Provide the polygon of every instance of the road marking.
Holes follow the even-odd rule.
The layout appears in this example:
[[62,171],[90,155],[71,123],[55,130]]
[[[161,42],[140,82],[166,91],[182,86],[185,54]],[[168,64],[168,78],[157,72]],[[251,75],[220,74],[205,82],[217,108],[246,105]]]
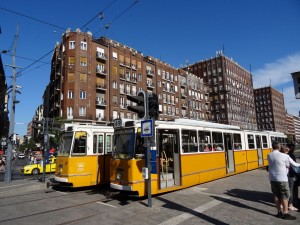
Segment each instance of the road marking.
[[99,204],[100,204],[111,207],[116,208],[118,207],[113,205],[112,205],[102,202],[95,202]]
[[[195,216],[189,213],[184,213],[180,215],[172,218],[164,222],[159,224],[160,225],[174,225],[179,224]],[[199,207],[192,209],[194,211],[200,213],[202,213],[222,203],[222,201],[217,200],[213,200]]]

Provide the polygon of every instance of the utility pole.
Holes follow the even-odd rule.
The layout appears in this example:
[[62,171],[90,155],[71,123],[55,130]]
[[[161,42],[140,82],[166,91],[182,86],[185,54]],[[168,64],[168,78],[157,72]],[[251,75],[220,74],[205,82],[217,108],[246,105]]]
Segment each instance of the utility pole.
[[17,25],[16,37],[15,35],[14,44],[12,50],[12,77],[12,83],[13,81],[12,88],[11,105],[10,114],[10,118],[8,140],[7,155],[6,159],[5,176],[4,181],[7,183],[11,181],[12,158],[12,152],[14,144],[15,144],[13,138],[14,134],[15,112],[15,104],[19,102],[17,101],[16,100],[16,64],[16,56],[15,58],[17,44],[18,34],[18,27]]

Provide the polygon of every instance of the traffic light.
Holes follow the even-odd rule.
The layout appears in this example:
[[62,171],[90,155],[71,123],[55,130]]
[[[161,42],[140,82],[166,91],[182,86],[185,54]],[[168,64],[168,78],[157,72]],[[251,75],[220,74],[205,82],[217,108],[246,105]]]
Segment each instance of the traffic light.
[[159,111],[158,96],[155,94],[153,93],[149,95],[148,100],[149,113],[149,117],[154,119],[157,120],[159,115]]
[[145,119],[146,115],[147,107],[146,105],[147,101],[145,92],[141,91],[140,91],[137,96],[135,96],[127,95],[127,99],[131,101],[136,103],[138,105],[134,106],[127,106],[128,111],[129,110],[137,113],[139,118],[141,119]]

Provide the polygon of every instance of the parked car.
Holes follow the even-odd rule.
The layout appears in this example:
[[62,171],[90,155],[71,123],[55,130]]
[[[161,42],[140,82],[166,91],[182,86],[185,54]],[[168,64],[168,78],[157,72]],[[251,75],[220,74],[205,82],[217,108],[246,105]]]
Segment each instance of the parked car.
[[[37,175],[41,173],[43,173],[43,166],[40,162],[38,163],[30,164],[26,165],[22,168],[21,169],[21,173],[23,173],[25,175],[34,174],[32,175]],[[46,171],[44,172],[48,173],[55,172],[56,166],[56,157],[52,157],[49,159],[49,163],[46,164]]]
[[18,156],[19,159],[24,159],[25,158],[25,154],[23,153],[19,153]]

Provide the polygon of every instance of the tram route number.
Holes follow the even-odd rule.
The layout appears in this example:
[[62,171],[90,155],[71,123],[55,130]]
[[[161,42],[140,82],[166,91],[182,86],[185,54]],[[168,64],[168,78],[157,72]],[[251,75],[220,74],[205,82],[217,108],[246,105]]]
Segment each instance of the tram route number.
[[121,128],[122,126],[122,122],[121,118],[118,118],[114,120],[114,128]]

